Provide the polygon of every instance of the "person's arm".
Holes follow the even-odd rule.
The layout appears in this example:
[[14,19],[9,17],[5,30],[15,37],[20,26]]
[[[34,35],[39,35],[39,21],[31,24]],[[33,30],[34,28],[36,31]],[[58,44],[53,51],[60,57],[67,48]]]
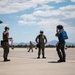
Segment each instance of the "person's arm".
[[38,42],[39,44],[38,39],[38,35],[35,40],[37,44]]
[[45,40],[45,45],[47,43],[47,39],[46,36],[44,36]]
[[4,31],[3,33],[4,35],[8,34],[8,31]]
[[56,33],[55,36],[58,37],[60,36],[60,32],[59,29],[56,29]]
[[55,36],[58,37],[60,36],[60,33],[56,33]]

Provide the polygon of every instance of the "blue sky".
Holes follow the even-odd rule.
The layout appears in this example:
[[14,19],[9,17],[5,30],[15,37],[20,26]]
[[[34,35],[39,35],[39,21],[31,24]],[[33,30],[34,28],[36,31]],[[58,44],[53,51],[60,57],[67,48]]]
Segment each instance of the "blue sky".
[[48,41],[57,40],[57,38],[55,36],[56,30],[56,26],[60,24],[62,24],[63,25],[65,30],[67,31],[69,37],[70,38],[66,41],[75,43],[75,16],[75,0],[9,0],[11,1],[7,0],[0,0],[0,20],[4,21],[2,22],[4,23],[0,24],[0,41],[2,38],[2,33],[4,29],[5,26],[9,26],[10,27],[9,34],[10,32],[10,37],[13,37],[15,43],[16,42],[24,42],[35,41],[36,36],[39,34],[40,30],[43,30],[45,35],[47,36]]

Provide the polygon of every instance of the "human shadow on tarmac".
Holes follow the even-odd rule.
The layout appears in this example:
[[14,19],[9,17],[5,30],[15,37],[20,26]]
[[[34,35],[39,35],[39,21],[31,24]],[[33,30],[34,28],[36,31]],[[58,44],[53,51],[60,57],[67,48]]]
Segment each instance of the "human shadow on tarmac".
[[44,59],[46,58],[44,58],[32,58],[35,59],[41,59],[39,60]]
[[[47,63],[63,63],[65,62],[60,62],[54,61],[50,61]],[[75,63],[75,61],[67,61],[67,63]]]
[[47,62],[50,63],[60,63],[62,62],[52,61]]

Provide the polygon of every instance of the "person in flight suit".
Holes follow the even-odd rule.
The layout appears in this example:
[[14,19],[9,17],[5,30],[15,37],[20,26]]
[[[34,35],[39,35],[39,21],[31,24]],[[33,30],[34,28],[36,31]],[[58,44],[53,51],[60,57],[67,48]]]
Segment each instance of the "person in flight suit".
[[9,34],[8,30],[9,32],[9,27],[6,26],[5,29],[5,31],[3,31],[3,45],[2,46],[4,50],[3,54],[4,62],[9,61],[11,60],[6,58],[8,58],[9,50],[9,40],[12,40],[12,38],[9,38]]
[[31,49],[33,53],[33,45],[31,41],[30,42],[29,48],[28,52],[30,52]]
[[37,57],[39,60],[41,52],[42,49],[42,58],[46,58],[45,55],[45,44],[47,43],[47,39],[45,35],[42,34],[45,32],[41,31],[40,30],[40,34],[37,36],[35,42],[36,40],[36,44],[37,42],[39,46],[38,49],[38,57]]
[[58,42],[56,48],[56,49],[59,59],[57,62],[66,62],[66,56],[64,48],[65,46],[65,40],[61,40],[61,31],[65,31],[64,30],[62,25],[58,25],[56,29],[56,36],[57,36],[59,41]]

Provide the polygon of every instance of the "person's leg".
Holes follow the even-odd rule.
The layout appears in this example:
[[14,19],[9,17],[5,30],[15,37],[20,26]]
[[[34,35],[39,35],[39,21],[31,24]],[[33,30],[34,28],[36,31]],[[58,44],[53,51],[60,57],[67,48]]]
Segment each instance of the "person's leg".
[[9,50],[9,46],[6,46],[2,49],[4,49],[3,58],[4,56],[4,61],[10,61],[8,58]]
[[7,60],[7,56],[6,49],[7,48],[3,47],[3,56],[4,60]]
[[39,48],[38,51],[38,57],[36,58],[40,58],[41,50],[41,48]]
[[30,51],[30,47],[28,51],[29,53]]
[[60,48],[61,50],[61,44],[59,43],[56,48],[57,53],[59,58],[58,62],[60,62],[62,60],[62,56],[61,52]]
[[32,47],[32,51],[33,53],[33,49]]
[[62,57],[63,55],[62,61],[64,61],[65,63],[66,59],[66,54],[64,48],[61,49],[62,53]]
[[6,51],[6,56],[8,59],[9,50],[9,46],[7,46]]
[[42,58],[46,58],[45,55],[45,50],[43,46],[42,51]]
[[66,61],[66,57],[65,48],[64,49],[65,45],[65,42],[62,43],[62,47],[61,50],[62,54],[63,58],[62,56],[62,61],[65,62]]

